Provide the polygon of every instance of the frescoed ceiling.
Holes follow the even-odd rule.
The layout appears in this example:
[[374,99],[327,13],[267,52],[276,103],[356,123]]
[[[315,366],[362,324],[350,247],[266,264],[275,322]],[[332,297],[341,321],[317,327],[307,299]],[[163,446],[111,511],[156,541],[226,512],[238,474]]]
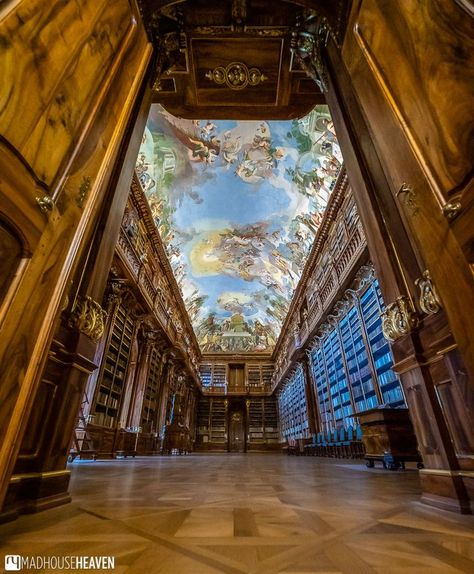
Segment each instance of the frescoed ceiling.
[[153,104],[149,117],[136,167],[198,339],[203,352],[254,352],[271,351],[275,344],[341,165],[342,159],[327,106],[319,105],[303,119],[288,121],[184,120],[170,115],[158,104]]

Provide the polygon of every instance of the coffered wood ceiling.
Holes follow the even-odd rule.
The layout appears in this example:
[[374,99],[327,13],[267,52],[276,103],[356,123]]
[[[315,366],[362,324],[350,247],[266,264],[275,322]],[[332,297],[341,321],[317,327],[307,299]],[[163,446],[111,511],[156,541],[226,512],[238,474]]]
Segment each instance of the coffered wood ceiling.
[[319,59],[319,42],[326,42],[330,34],[337,43],[348,4],[345,0],[294,1],[272,0],[195,0],[167,1],[139,0],[142,15],[155,50],[153,104],[137,166],[138,171],[203,352],[267,352],[273,349],[317,227],[342,160],[324,98],[325,82]]
[[292,35],[301,23],[315,17],[324,17],[334,31],[339,27],[344,1],[297,2],[258,0],[184,0],[176,2],[141,0],[140,6],[149,34],[156,46],[156,64],[157,78],[154,88],[154,102],[162,104],[173,115],[193,119],[209,117],[216,119],[293,119],[307,114],[315,105],[324,103],[324,97],[316,83],[306,75],[291,51]]

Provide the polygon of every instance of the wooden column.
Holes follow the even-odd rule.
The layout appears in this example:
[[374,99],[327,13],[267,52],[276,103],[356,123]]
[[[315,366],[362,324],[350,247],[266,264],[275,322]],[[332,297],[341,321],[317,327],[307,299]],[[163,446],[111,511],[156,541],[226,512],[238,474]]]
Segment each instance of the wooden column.
[[319,410],[317,406],[316,392],[316,388],[310,364],[310,359],[307,353],[302,358],[303,369],[305,378],[305,389],[308,408],[309,429],[311,434],[315,434],[321,431],[321,423],[319,415]]
[[[54,1],[47,12],[26,8],[34,3],[28,0],[11,8],[2,23],[9,42],[0,59],[15,60],[15,66],[7,65],[1,89],[10,95],[0,114],[0,169],[2,176],[0,211],[22,230],[29,262],[22,270],[18,287],[2,317],[2,337],[0,343],[0,506],[9,488],[8,501],[2,508],[9,517],[22,510],[32,511],[66,501],[68,477],[65,467],[72,432],[88,375],[93,371],[96,346],[104,327],[104,315],[101,305],[103,289],[84,290],[86,261],[93,257],[100,245],[99,230],[106,229],[109,212],[120,218],[120,203],[113,200],[126,151],[132,156],[138,151],[139,136],[134,146],[129,143],[149,81],[150,46],[135,7],[125,0],[110,3],[86,0],[79,6]],[[17,468],[29,467],[21,476],[11,476],[21,446],[24,455]],[[106,276],[111,262],[102,256],[100,264]],[[110,232],[103,240],[113,246],[118,238]],[[35,32],[30,37],[18,32],[18,26]],[[39,36],[42,43],[42,57],[37,54]],[[31,99],[31,92],[39,93],[39,97]]]
[[155,339],[155,333],[152,331],[142,331],[139,335],[139,344],[138,342],[139,353],[137,361],[137,366],[134,373],[133,381],[130,381],[130,387],[127,398],[122,408],[121,418],[123,421],[123,426],[132,427],[136,427],[140,426],[141,416],[150,363],[151,354]]

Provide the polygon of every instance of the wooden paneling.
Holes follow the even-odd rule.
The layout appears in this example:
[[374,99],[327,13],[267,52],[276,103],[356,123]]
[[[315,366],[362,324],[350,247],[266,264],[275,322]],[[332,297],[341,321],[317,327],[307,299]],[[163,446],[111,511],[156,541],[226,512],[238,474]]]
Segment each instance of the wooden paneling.
[[2,22],[0,66],[2,70],[2,81],[0,89],[0,113],[1,137],[23,160],[38,180],[50,187],[58,177],[59,169],[69,158],[80,137],[81,127],[94,104],[103,82],[128,32],[133,26],[131,9],[127,0],[107,1],[86,0],[80,3],[70,2],[51,2],[46,6],[39,0],[26,0],[17,2],[3,15]]
[[0,219],[0,305],[1,305],[14,279],[21,261],[23,250],[23,245],[21,240],[13,230]]
[[[310,112],[314,105],[324,103],[324,96],[314,82],[305,82],[305,71],[291,65],[291,40],[293,32],[304,11],[300,2],[278,2],[271,4],[265,0],[251,3],[211,2],[201,0],[183,1],[174,6],[164,6],[150,0],[139,0],[145,22],[149,23],[149,32],[156,47],[158,80],[155,86],[154,101],[160,103],[172,114],[185,118],[242,119],[253,120],[298,118]],[[211,72],[219,67],[222,73],[229,64],[241,65],[239,73],[247,68],[256,70],[264,76],[263,81],[232,87],[224,81],[215,83]],[[337,18],[341,16],[341,1],[336,8]],[[329,11],[322,6],[323,14]]]
[[[196,85],[197,104],[210,106],[214,105],[225,106],[232,106],[237,104],[247,106],[276,105],[280,70],[280,62],[283,43],[281,39],[255,39],[250,43],[245,38],[233,39],[194,39],[192,43],[192,53]],[[206,76],[208,72],[220,67],[225,67],[234,62],[244,62],[249,69],[256,68],[266,77],[259,85],[244,87],[245,95],[242,90],[231,89],[225,84],[217,84]],[[188,105],[195,102],[187,102]]]
[[[77,3],[52,2],[45,7],[34,0],[9,3],[2,13],[3,40],[10,38],[8,50],[2,50],[7,74],[2,79],[2,152],[0,156],[0,208],[17,229],[21,228],[28,242],[26,249],[32,256],[23,269],[1,326],[0,351],[0,495],[1,500],[31,410],[37,387],[69,279],[82,251],[87,248],[124,135],[129,117],[151,54],[145,33],[138,24],[138,16],[126,1],[81,3],[82,12]],[[49,185],[54,187],[53,201],[42,214],[35,198],[45,195]]]
[[[447,199],[453,193],[463,189],[469,178],[474,158],[474,137],[472,124],[467,119],[472,115],[472,55],[474,48],[471,19],[460,3],[433,0],[421,3],[415,0],[406,0],[402,2],[363,0],[353,31],[358,45],[391,106],[400,121],[414,153],[431,181],[431,185]],[[349,43],[344,53],[344,58],[350,70],[354,52],[349,52]]]
[[[331,78],[328,99],[369,247],[387,305],[400,295],[411,297],[419,321],[414,331],[393,341],[394,369],[400,376],[421,452],[428,469],[422,471],[423,500],[433,505],[469,512],[468,484],[464,477],[469,474],[472,445],[466,438],[473,432],[469,415],[474,377],[474,315],[468,311],[474,306],[474,283],[469,263],[472,259],[472,189],[469,184],[472,153],[472,113],[470,103],[471,85],[467,63],[471,42],[467,31],[472,25],[462,2],[397,2],[361,0],[354,3],[342,51],[331,41],[325,55]],[[417,280],[425,270],[429,269],[443,309],[431,314],[421,304]],[[459,203],[460,212],[451,219],[448,214],[449,203]]]
[[[343,62],[350,75],[352,84],[369,126],[374,145],[413,249],[418,255],[420,268],[428,268],[440,295],[448,320],[470,376],[474,378],[474,343],[471,334],[474,330],[474,315],[465,311],[474,307],[474,283],[468,259],[472,254],[472,189],[469,185],[469,170],[472,164],[472,108],[470,104],[472,84],[469,80],[466,60],[472,49],[468,31],[472,24],[460,3],[446,3],[435,1],[422,5],[411,1],[395,3],[364,0],[355,4],[342,52]],[[442,212],[447,200],[461,202],[460,225],[454,224]],[[400,191],[404,182],[412,188],[411,194]],[[393,231],[391,240],[398,241]],[[409,290],[414,290],[410,279]]]

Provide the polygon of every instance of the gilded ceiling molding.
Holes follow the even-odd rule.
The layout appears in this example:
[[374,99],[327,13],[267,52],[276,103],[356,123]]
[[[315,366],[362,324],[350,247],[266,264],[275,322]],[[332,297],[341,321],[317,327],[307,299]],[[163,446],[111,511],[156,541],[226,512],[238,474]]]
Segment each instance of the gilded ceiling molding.
[[382,331],[384,336],[388,341],[393,342],[405,335],[413,331],[418,326],[418,319],[411,300],[405,296],[400,296],[395,301],[387,306],[384,312],[381,313],[382,325]]
[[163,91],[162,81],[171,74],[189,73],[189,53],[191,49],[191,38],[198,36],[213,38],[244,37],[268,37],[283,38],[293,36],[292,45],[293,59],[299,63],[300,68],[319,85],[322,92],[327,91],[328,77],[323,61],[322,52],[330,37],[339,48],[343,39],[350,3],[346,0],[333,0],[329,3],[318,0],[309,8],[302,7],[301,2],[294,1],[293,17],[276,22],[273,13],[278,12],[279,4],[288,7],[288,2],[270,2],[263,12],[254,13],[252,5],[246,0],[232,0],[230,11],[221,7],[222,2],[216,3],[215,10],[210,11],[211,17],[201,8],[196,9],[191,1],[169,2],[155,2],[151,0],[138,0],[139,9],[149,37],[155,48],[156,58],[156,79],[153,86],[155,91]]
[[420,288],[420,294],[419,303],[420,307],[425,314],[430,315],[438,313],[442,307],[441,302],[428,270],[423,271],[422,278],[416,279],[415,284]]
[[245,63],[241,62],[233,62],[224,67],[225,66],[220,66],[208,71],[204,76],[218,85],[224,85],[233,90],[240,90],[245,88],[248,86],[256,86],[268,79],[259,69],[254,67],[249,69]]
[[81,296],[77,298],[69,320],[69,326],[77,330],[96,342],[102,337],[105,329],[105,323],[107,315],[106,311],[102,309],[101,305],[88,296]]

